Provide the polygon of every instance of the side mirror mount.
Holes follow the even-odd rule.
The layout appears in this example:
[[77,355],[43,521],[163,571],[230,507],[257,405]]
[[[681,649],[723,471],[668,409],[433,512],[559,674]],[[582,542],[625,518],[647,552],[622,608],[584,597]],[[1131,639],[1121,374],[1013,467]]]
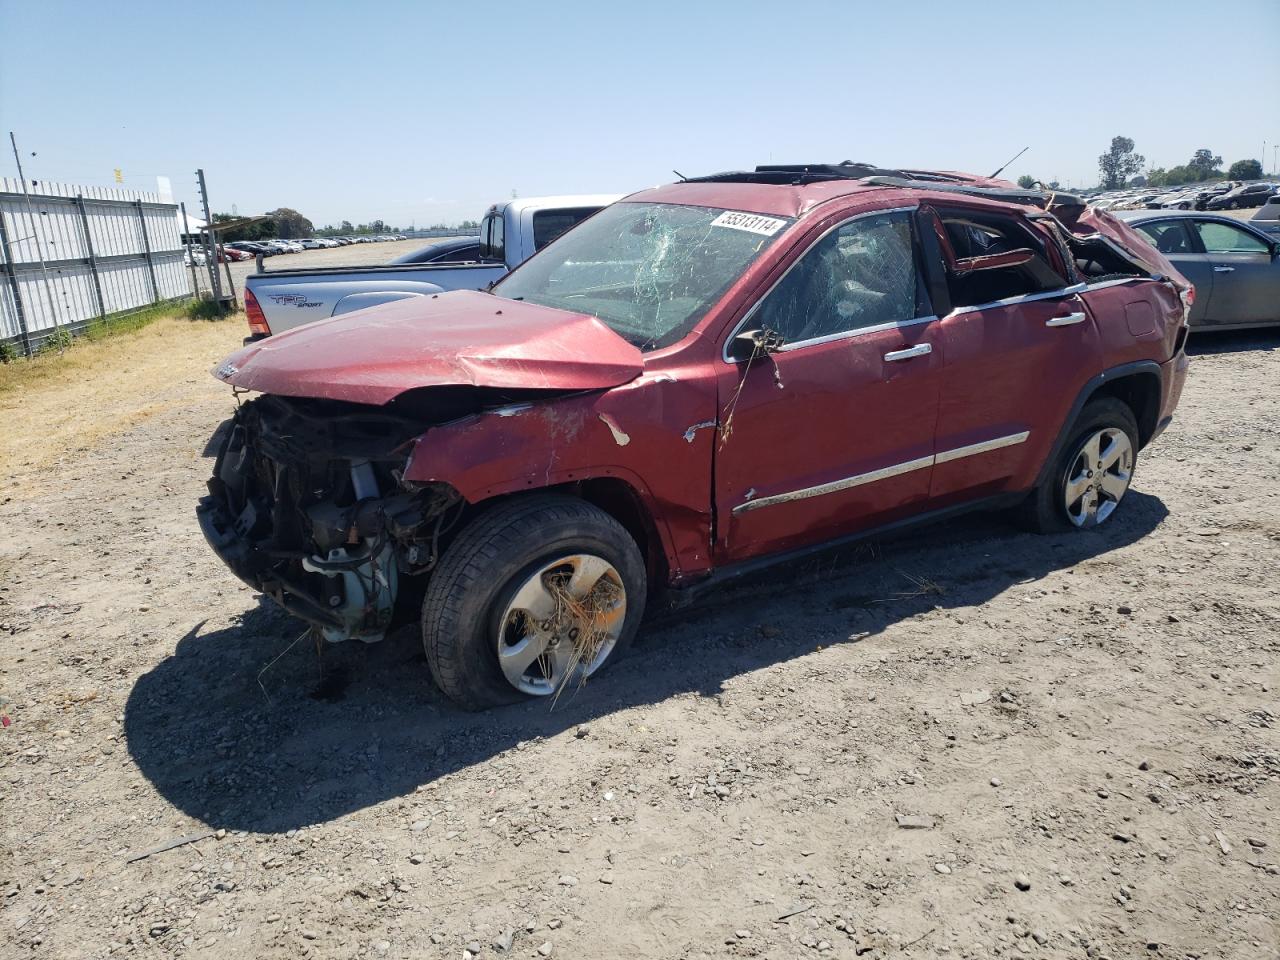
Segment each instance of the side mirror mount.
[[729,356],[736,361],[745,361],[756,355],[767,355],[779,351],[785,343],[785,338],[779,333],[768,328],[763,328],[739,332],[730,343]]

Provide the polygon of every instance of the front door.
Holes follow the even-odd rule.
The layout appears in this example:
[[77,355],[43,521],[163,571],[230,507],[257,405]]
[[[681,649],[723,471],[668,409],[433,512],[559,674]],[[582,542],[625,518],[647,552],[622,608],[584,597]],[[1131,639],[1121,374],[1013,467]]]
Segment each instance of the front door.
[[768,330],[782,339],[781,349],[729,361],[734,341],[727,346],[719,386],[721,410],[715,457],[716,553],[720,563],[797,548],[884,523],[919,510],[928,496],[942,358],[933,318],[919,273],[910,210],[862,215],[822,231],[739,326],[739,330]]
[[1213,289],[1205,309],[1208,318],[1213,325],[1228,326],[1273,323],[1280,319],[1280,262],[1273,257],[1271,244],[1249,230],[1220,221],[1196,218],[1195,229],[1214,272]]

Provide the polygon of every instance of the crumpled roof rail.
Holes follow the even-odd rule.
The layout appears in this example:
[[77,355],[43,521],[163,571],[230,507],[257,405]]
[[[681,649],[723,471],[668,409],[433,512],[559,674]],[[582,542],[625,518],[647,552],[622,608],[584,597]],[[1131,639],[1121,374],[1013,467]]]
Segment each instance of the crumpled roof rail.
[[1046,209],[1068,206],[1084,206],[1083,201],[1073,194],[987,185],[972,182],[977,179],[942,172],[907,169],[888,169],[865,163],[846,161],[838,164],[760,165],[753,171],[729,171],[699,177],[683,178],[687,183],[747,183],[794,186],[841,180],[853,180],[863,185],[951,192]]
[[860,179],[869,185],[947,192],[951,192],[1048,209],[1051,203],[1054,208],[1065,206],[1084,206],[1084,201],[1075,195],[1063,192],[987,187],[960,183],[942,184],[924,181],[917,178],[908,179],[890,176],[872,176]]

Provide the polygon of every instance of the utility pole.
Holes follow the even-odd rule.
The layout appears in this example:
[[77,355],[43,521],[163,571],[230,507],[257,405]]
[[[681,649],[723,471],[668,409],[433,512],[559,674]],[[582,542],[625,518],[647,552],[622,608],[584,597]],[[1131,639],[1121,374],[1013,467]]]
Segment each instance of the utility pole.
[[207,266],[209,271],[211,292],[216,303],[221,304],[223,298],[221,284],[221,278],[218,271],[216,237],[213,230],[213,222],[208,198],[204,172],[199,168],[196,172],[206,225],[206,250]]
[[184,237],[183,242],[190,268],[192,284],[192,294],[198,299],[200,293],[197,278],[193,254],[192,246],[185,238],[190,236],[189,225],[185,208],[185,202],[179,203],[182,220],[182,232]]
[[41,237],[21,163],[14,133],[10,131],[11,143],[29,217],[31,221],[32,234],[42,271],[44,290],[49,303],[56,338],[59,345],[59,353],[64,349],[61,345],[62,338],[56,335],[60,333],[59,316],[41,244]]

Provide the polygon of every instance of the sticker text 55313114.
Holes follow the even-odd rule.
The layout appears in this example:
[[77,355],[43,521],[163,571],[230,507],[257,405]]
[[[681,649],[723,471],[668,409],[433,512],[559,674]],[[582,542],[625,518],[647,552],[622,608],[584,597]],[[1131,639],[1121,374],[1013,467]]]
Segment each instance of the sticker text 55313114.
[[740,230],[771,237],[787,224],[785,220],[747,213],[732,211],[726,211],[711,222],[713,226]]

